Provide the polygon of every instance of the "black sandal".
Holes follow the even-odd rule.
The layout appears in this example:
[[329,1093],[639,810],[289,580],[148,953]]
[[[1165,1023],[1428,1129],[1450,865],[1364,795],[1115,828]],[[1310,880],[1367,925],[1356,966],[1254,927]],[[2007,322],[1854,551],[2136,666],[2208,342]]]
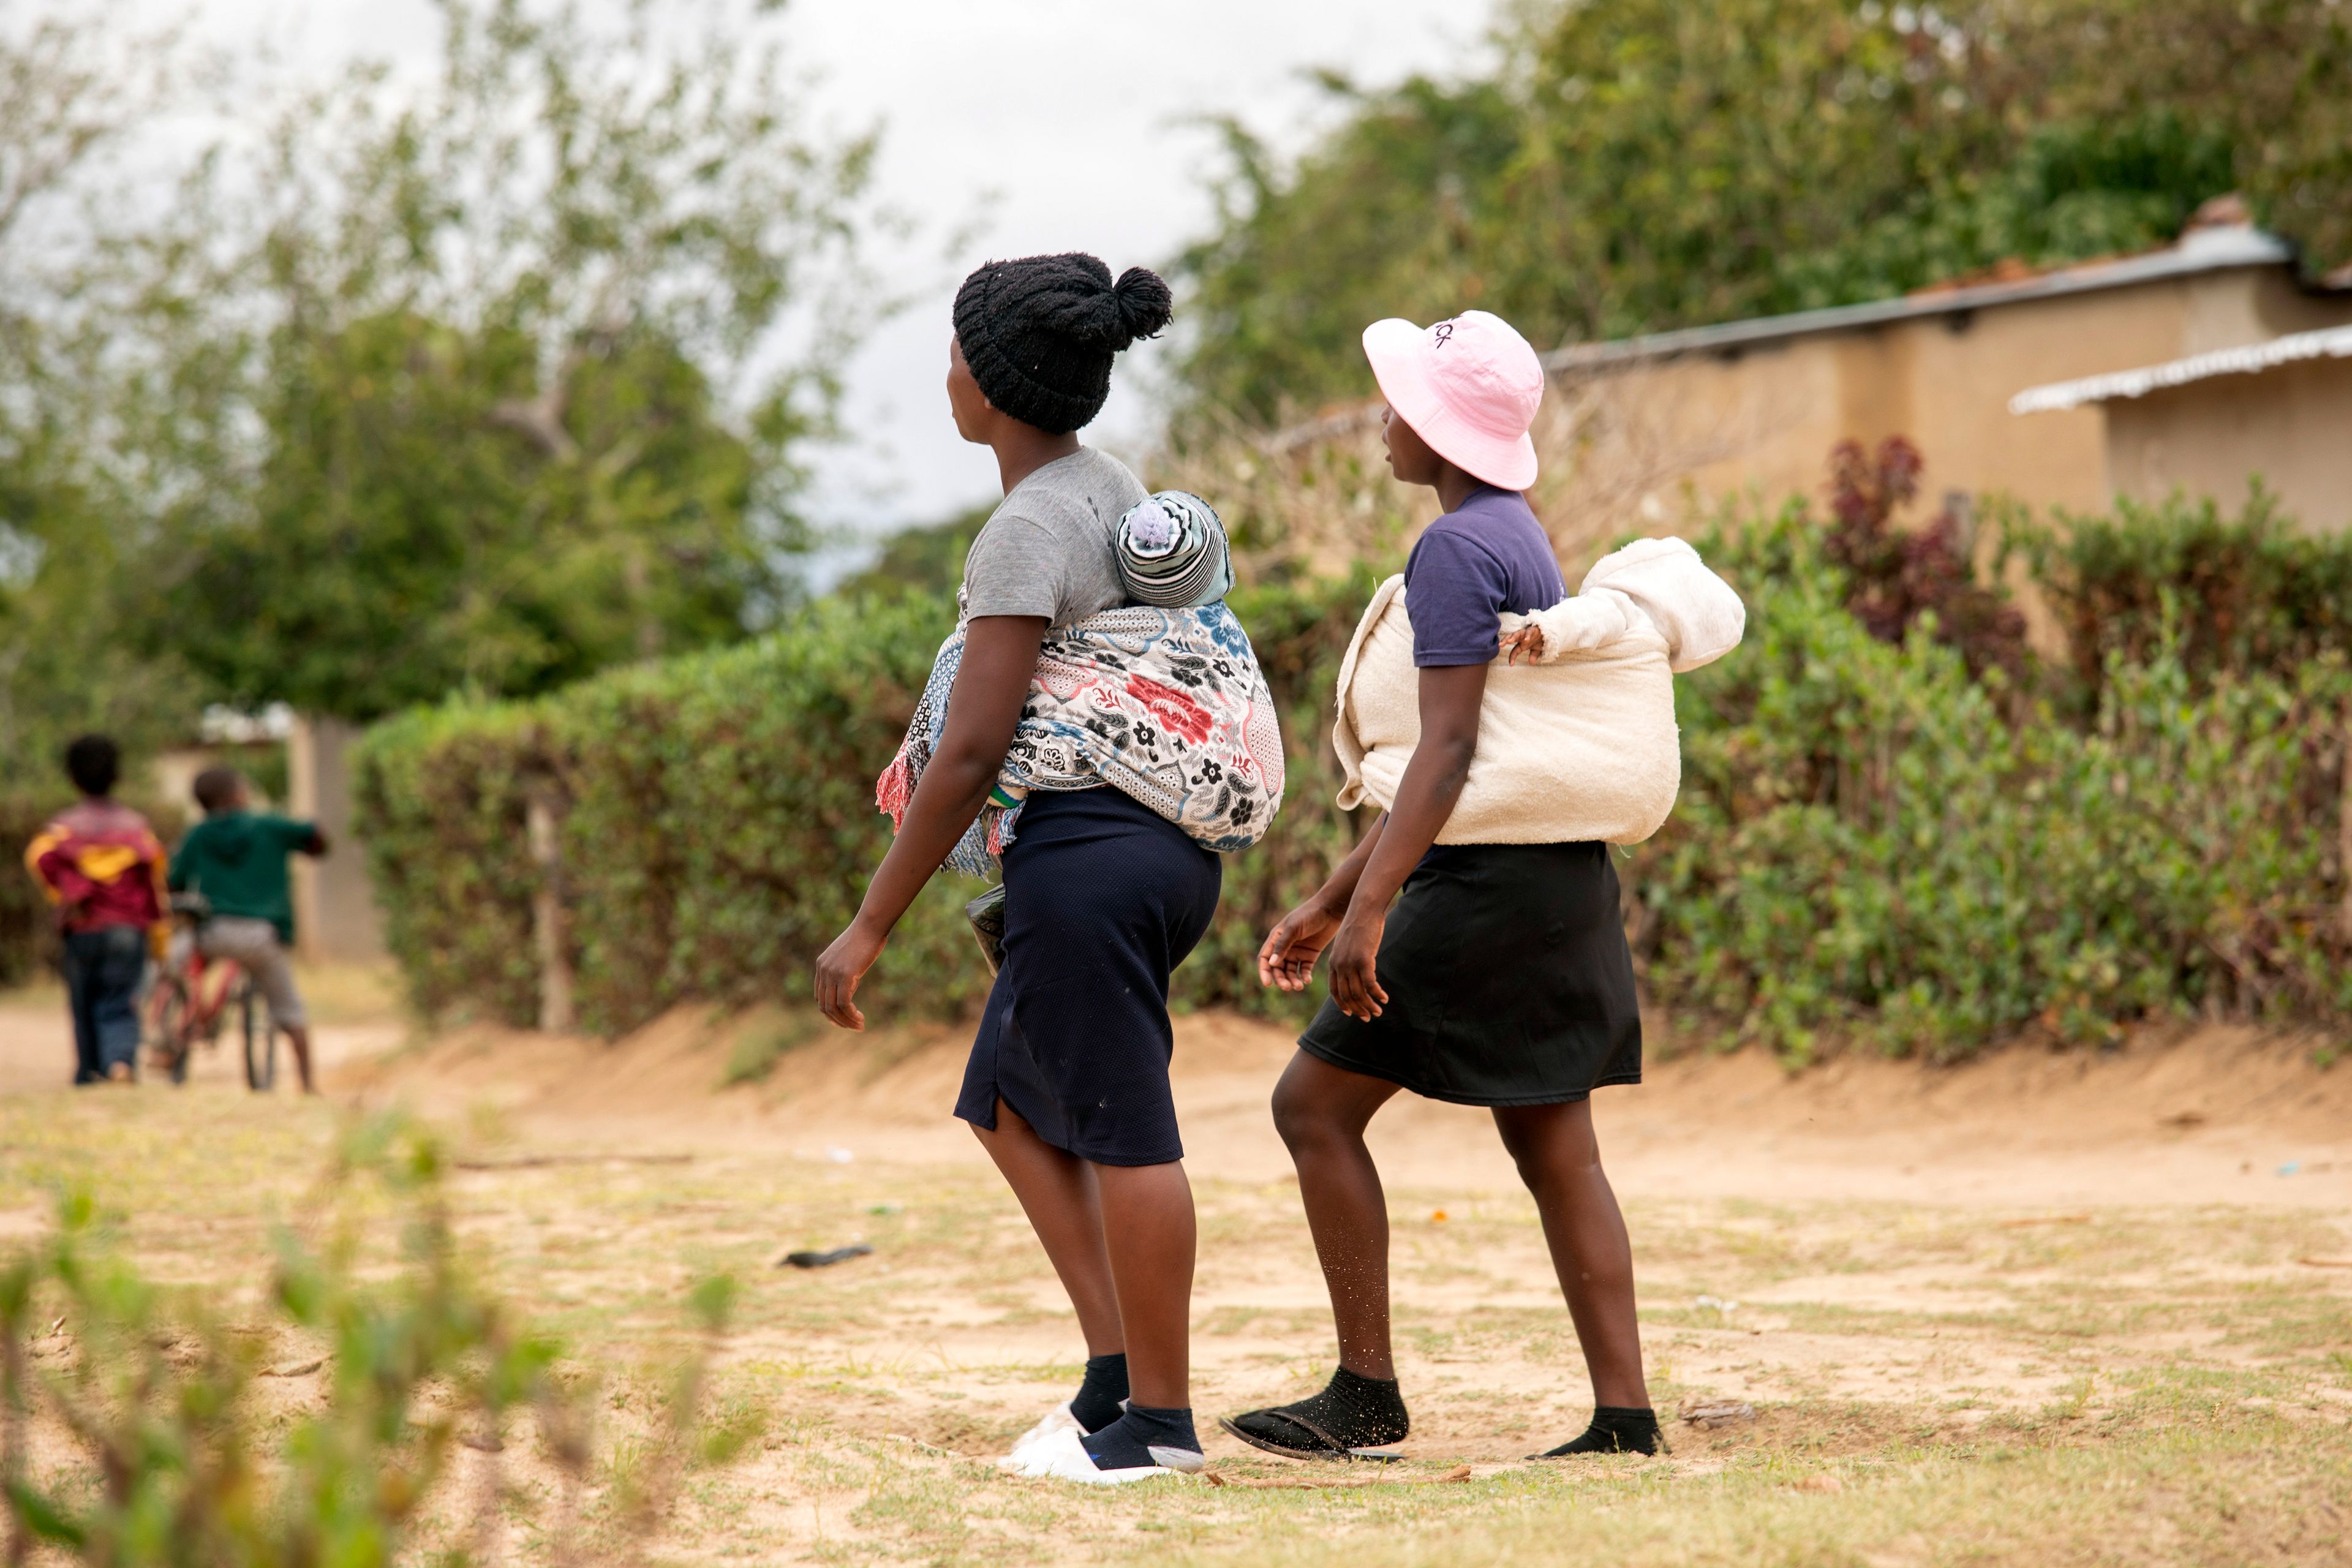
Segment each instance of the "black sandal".
[[1224,1432],[1249,1446],[1285,1458],[1306,1460],[1396,1462],[1405,1457],[1393,1449],[1372,1447],[1350,1447],[1311,1420],[1286,1409],[1268,1408],[1244,1413],[1240,1420],[1260,1415],[1294,1425],[1322,1446],[1312,1448],[1284,1444],[1245,1430],[1232,1417],[1218,1417],[1218,1425]]

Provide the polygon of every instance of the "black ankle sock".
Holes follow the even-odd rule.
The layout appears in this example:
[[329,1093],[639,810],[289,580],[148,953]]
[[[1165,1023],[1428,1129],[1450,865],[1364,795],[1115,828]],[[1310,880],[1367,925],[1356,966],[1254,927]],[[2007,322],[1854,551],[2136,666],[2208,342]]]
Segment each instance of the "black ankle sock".
[[1130,1405],[1115,1422],[1082,1439],[1083,1446],[1102,1470],[1154,1466],[1158,1462],[1149,1450],[1156,1447],[1200,1454],[1201,1448],[1190,1409],[1163,1409]]
[[1327,1447],[1325,1435],[1342,1448],[1352,1449],[1397,1442],[1410,1433],[1410,1420],[1397,1381],[1364,1378],[1341,1365],[1323,1392],[1307,1399],[1237,1417],[1234,1424],[1252,1435],[1291,1447],[1321,1449]]
[[1081,1387],[1070,1402],[1071,1414],[1087,1435],[1098,1431],[1118,1420],[1129,1392],[1127,1362],[1124,1352],[1088,1357]]
[[1591,1453],[1635,1453],[1654,1456],[1663,1446],[1663,1437],[1654,1409],[1597,1406],[1589,1428],[1579,1437],[1534,1458],[1548,1458]]

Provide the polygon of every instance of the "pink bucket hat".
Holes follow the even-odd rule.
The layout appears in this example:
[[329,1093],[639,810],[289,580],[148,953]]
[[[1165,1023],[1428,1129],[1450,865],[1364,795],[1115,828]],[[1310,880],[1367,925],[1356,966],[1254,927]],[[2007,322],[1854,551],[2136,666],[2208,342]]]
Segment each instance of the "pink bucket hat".
[[1475,478],[1502,489],[1523,490],[1536,480],[1538,461],[1529,431],[1543,395],[1546,376],[1534,349],[1513,327],[1492,313],[1473,310],[1424,329],[1401,318],[1378,321],[1364,331],[1361,342],[1390,408],[1442,457]]

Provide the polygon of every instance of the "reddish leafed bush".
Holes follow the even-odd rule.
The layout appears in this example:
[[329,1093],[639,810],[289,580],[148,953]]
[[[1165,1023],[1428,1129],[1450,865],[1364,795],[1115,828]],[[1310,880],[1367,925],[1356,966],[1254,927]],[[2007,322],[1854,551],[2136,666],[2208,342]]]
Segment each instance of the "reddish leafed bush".
[[1832,521],[1825,542],[1825,555],[1849,574],[1852,584],[1846,606],[1875,637],[1899,643],[1924,616],[1933,615],[1935,637],[1960,651],[1973,676],[2000,668],[2014,687],[2026,671],[2025,619],[2003,596],[1976,582],[1972,559],[1974,540],[1969,520],[1951,497],[1922,528],[1901,528],[1895,515],[1916,499],[1926,466],[1916,447],[1900,436],[1887,438],[1871,454],[1858,441],[1841,442],[1831,453],[1829,495]]

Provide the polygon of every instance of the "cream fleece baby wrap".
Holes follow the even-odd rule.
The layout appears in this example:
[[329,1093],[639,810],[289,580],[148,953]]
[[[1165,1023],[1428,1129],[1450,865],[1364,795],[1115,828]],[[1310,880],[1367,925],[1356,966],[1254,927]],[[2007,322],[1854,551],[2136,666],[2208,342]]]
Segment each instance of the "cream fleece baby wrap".
[[[1736,593],[1678,538],[1638,541],[1596,563],[1574,595],[1534,615],[1500,616],[1501,632],[1533,623],[1544,632],[1544,653],[1533,664],[1496,661],[1490,667],[1470,775],[1438,843],[1640,842],[1662,826],[1679,791],[1679,752],[1671,677],[1710,662],[1737,647],[1744,631],[1745,608]],[[1376,590],[1341,665],[1333,741],[1346,777],[1338,804],[1351,810],[1367,801],[1388,809],[1419,739],[1418,677],[1401,574]]]

